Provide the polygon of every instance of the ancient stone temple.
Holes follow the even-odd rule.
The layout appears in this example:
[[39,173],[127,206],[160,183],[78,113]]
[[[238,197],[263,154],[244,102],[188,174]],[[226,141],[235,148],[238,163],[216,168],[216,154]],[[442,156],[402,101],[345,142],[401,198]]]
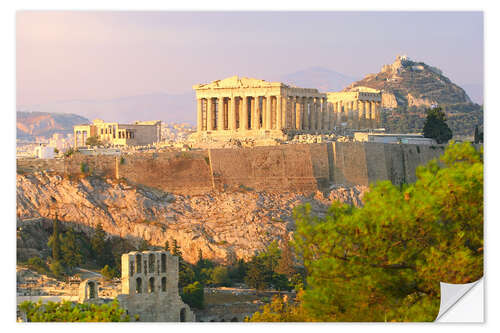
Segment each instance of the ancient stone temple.
[[366,87],[356,87],[349,91],[345,92],[328,92],[327,97],[329,106],[332,107],[334,112],[337,125],[352,129],[371,129],[380,127],[380,115],[382,96],[381,92],[378,90]]
[[280,82],[268,82],[264,80],[234,76],[223,80],[217,80],[207,84],[194,85],[193,88],[196,92],[197,104],[197,129],[199,137],[231,137],[242,138],[246,137],[285,138],[290,134],[301,133],[317,133],[331,131],[334,127],[333,109],[328,107],[326,94],[320,92],[316,89],[293,87]]

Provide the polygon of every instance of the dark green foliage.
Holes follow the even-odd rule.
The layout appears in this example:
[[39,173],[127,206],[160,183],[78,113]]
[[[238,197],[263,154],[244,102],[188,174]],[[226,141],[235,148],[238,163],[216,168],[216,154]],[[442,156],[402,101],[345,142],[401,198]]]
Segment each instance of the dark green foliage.
[[477,125],[475,126],[474,137],[474,143],[476,144],[483,143],[483,132],[481,132],[480,134],[479,129]]
[[129,316],[125,314],[125,310],[119,307],[119,302],[115,300],[109,304],[98,305],[87,303],[73,303],[68,301],[64,301],[60,303],[49,302],[43,305],[42,302],[34,303],[30,301],[25,301],[19,305],[19,309],[26,314],[28,321],[33,322],[125,322],[129,321]]
[[86,139],[86,145],[89,146],[99,146],[103,144],[99,141],[99,140],[97,136],[91,136]]
[[65,233],[60,235],[61,251],[62,256],[61,260],[64,265],[71,270],[73,268],[82,263],[82,259],[81,250],[78,244],[77,239],[75,233],[72,228],[65,232]]
[[93,236],[90,241],[91,245],[92,251],[97,262],[100,267],[104,267],[106,265],[114,266],[114,257],[113,257],[111,240],[106,238],[106,234],[103,229],[102,224],[99,223],[96,228]]
[[296,248],[307,270],[307,284],[301,304],[311,319],[317,321],[433,321],[438,313],[440,302],[440,281],[450,283],[468,283],[478,280],[483,274],[483,151],[476,151],[469,143],[459,144],[450,144],[441,158],[442,167],[435,161],[417,169],[417,181],[400,189],[387,181],[378,183],[364,197],[365,205],[361,208],[337,204],[332,205],[325,219],[313,216],[309,205],[298,207],[294,213],[297,223],[295,238]]
[[43,260],[39,257],[31,257],[33,258],[29,258],[27,264],[30,269],[34,270],[39,273],[43,274],[47,274],[49,270],[49,268],[44,260]]
[[183,301],[191,307],[199,309],[203,309],[204,305],[204,289],[202,285],[197,281],[184,287],[182,291],[181,297]]
[[229,276],[231,281],[234,282],[243,282],[247,272],[247,266],[246,262],[242,259],[239,259],[237,262],[232,265],[229,269]]
[[[474,133],[474,127],[479,123],[479,131],[482,131],[483,125],[483,107],[477,104],[465,103],[458,104],[439,104],[447,114],[447,123],[452,131],[454,136],[458,138],[472,137]],[[381,116],[382,124],[388,133],[414,133],[421,132],[425,122],[426,113],[424,108],[408,107],[402,106],[392,110],[382,111]]]
[[227,267],[218,266],[218,267],[213,268],[211,272],[211,277],[210,284],[214,285],[215,286],[228,286],[230,285],[229,272]]
[[116,277],[119,277],[119,274],[117,270],[113,268],[111,268],[107,265],[105,265],[100,271],[101,275],[103,275],[106,279],[110,280]]
[[65,273],[64,267],[63,266],[60,261],[56,260],[54,260],[49,264],[50,271],[54,276],[58,278],[63,276]]
[[175,256],[182,257],[182,253],[180,249],[180,245],[179,247],[176,239],[174,239],[172,245],[171,254]]
[[258,290],[262,290],[268,288],[273,288],[280,290],[290,289],[286,275],[277,272],[280,259],[281,259],[281,251],[276,242],[272,242],[266,250],[253,257],[250,262],[247,263],[247,267],[245,279],[245,283],[249,286]]
[[49,238],[48,245],[51,249],[51,255],[54,260],[60,260],[62,255],[61,252],[60,235],[59,226],[59,222],[57,218],[57,216],[54,220],[53,225],[53,232],[52,234]]
[[169,251],[170,253],[170,247],[169,242],[167,239],[165,242],[164,249],[165,251]]
[[427,110],[427,116],[426,120],[424,124],[423,131],[424,137],[429,138],[435,139],[439,144],[446,143],[453,137],[452,132],[446,122],[446,118],[445,114],[440,107],[436,107]]

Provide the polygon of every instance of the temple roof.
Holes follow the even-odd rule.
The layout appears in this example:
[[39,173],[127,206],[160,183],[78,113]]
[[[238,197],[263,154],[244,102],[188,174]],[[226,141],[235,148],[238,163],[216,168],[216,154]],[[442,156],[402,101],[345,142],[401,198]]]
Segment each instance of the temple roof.
[[238,75],[221,80],[216,80],[210,83],[206,84],[202,84],[194,85],[192,89],[201,89],[224,88],[252,88],[275,87],[280,87],[278,86],[289,87],[283,83],[279,82],[269,82],[264,80],[244,77],[236,76]]

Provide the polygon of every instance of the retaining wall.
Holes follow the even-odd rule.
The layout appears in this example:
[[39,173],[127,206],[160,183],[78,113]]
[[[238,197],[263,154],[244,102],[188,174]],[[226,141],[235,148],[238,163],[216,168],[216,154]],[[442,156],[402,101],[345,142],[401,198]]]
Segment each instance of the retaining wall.
[[123,177],[130,182],[160,189],[165,191],[182,194],[201,194],[214,190],[266,190],[310,192],[327,188],[331,183],[349,185],[368,185],[379,180],[389,180],[397,185],[406,182],[414,182],[416,168],[441,155],[444,151],[444,146],[403,145],[395,144],[338,142],[331,143],[282,145],[278,146],[230,149],[214,149],[202,151],[158,153],[140,153],[118,156],[103,155],[93,156],[75,154],[63,160],[18,160],[17,164],[19,172],[32,172],[38,170],[49,170],[65,174],[82,174],[82,164],[93,174],[109,177]]

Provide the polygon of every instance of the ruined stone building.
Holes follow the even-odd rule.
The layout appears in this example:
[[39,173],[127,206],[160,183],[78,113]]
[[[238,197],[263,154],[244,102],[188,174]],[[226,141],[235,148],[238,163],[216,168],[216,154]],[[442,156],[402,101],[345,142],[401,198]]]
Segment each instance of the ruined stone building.
[[355,129],[372,129],[380,127],[381,115],[380,117],[382,97],[382,93],[378,90],[366,87],[356,87],[351,90],[346,92],[328,92],[327,97],[328,103],[332,107],[338,123],[344,124],[346,128]]
[[199,138],[207,137],[220,138],[242,138],[249,137],[280,138],[285,139],[291,134],[318,133],[330,133],[340,126],[358,129],[364,127],[373,128],[377,126],[380,120],[380,106],[381,96],[379,91],[366,91],[330,93],[321,93],[316,89],[293,87],[280,82],[268,82],[264,80],[234,76],[223,80],[217,80],[207,84],[194,85],[197,101],[197,134]]
[[327,131],[333,129],[333,118],[327,110],[326,94],[322,93],[315,89],[292,87],[280,82],[268,82],[264,80],[234,76],[223,80],[217,80],[207,84],[199,84],[192,87],[196,91],[197,105],[197,127],[199,136],[226,137],[258,137],[285,138],[285,133],[294,132],[309,133]]
[[109,123],[99,119],[95,119],[92,124],[84,124],[74,126],[74,147],[81,147],[86,146],[86,140],[90,137],[97,137],[102,143],[112,145],[125,146],[148,145],[161,141],[161,121],[138,121],[131,124],[122,124],[111,122]]
[[[195,322],[195,316],[188,305],[183,302],[179,294],[178,285],[178,258],[165,251],[148,251],[138,252],[134,251],[122,255],[121,293],[117,298],[121,307],[127,311],[133,321],[138,314],[140,322]],[[79,293],[79,302],[102,302],[98,295],[99,284],[94,280],[85,280],[80,284]]]

